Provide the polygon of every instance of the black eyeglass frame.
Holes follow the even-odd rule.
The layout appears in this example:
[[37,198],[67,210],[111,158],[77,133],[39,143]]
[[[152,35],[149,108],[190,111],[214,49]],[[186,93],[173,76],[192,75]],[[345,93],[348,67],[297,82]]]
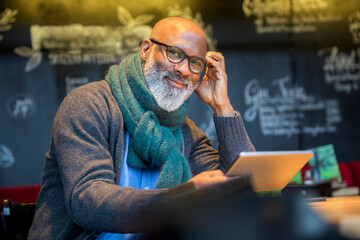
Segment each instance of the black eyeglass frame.
[[[180,63],[186,59],[188,59],[188,63],[189,69],[193,72],[197,74],[203,72],[205,68],[206,70],[207,64],[202,58],[201,58],[194,56],[190,56],[186,54],[183,50],[175,46],[168,45],[160,42],[153,39],[150,39],[150,41],[158,45],[166,47],[166,57],[168,61],[174,64]],[[169,60],[168,53],[169,47],[171,48],[175,48],[183,52],[183,58],[178,61],[177,62],[170,59]],[[203,63],[203,68],[201,71],[197,72],[192,69],[190,61],[192,59],[195,58],[199,60]]]

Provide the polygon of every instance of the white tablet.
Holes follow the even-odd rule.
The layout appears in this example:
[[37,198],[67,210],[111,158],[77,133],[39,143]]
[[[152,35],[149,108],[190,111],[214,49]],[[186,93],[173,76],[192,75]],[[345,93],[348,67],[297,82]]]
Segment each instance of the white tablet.
[[310,160],[313,155],[313,151],[260,151],[256,152],[241,152],[237,160],[233,164],[231,168],[227,171],[226,176],[238,176],[248,174],[251,176],[252,186],[254,191],[271,191],[283,189],[302,167]]

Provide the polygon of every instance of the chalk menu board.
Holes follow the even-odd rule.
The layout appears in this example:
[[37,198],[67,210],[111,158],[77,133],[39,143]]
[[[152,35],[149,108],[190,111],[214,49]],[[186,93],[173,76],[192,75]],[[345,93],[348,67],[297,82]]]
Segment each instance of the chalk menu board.
[[[307,149],[333,143],[339,161],[349,161],[360,159],[359,121],[360,117],[360,64],[359,31],[360,3],[355,1],[342,2],[338,1],[243,1],[240,14],[232,21],[218,28],[220,32],[217,36],[218,46],[226,57],[227,71],[232,73],[229,77],[229,95],[233,104],[241,113],[251,139],[258,150],[284,150]],[[203,120],[202,127],[216,141],[215,129],[210,120]],[[211,111],[205,107],[206,118],[211,117]],[[200,118],[205,118],[201,114],[194,111],[194,115]],[[199,101],[194,96],[194,102],[200,105]]]
[[[239,0],[220,1],[210,0],[166,2],[155,2],[139,0],[135,4],[130,1],[97,2],[94,6],[83,1],[5,0],[0,2],[0,120],[0,186],[39,184],[45,155],[49,145],[52,121],[63,98],[72,90],[87,83],[103,79],[109,66],[117,63],[128,55],[138,51],[140,42],[149,36],[154,23],[162,18],[170,16],[182,16],[193,20],[203,27],[208,38],[209,50],[221,51],[225,57],[227,74],[229,79],[229,95],[232,104],[241,114],[248,133],[257,150],[288,150],[307,149],[323,145],[333,144],[338,161],[360,160],[360,2],[356,0]],[[217,142],[211,109],[203,103],[194,94],[188,116],[213,140],[215,147]]]

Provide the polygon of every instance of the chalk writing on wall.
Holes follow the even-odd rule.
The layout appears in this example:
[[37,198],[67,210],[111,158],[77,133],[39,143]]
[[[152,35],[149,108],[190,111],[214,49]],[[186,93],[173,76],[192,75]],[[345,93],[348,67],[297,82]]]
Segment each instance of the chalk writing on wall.
[[[51,65],[97,64],[102,65],[114,64],[118,63],[125,57],[130,54],[138,52],[140,48],[140,43],[145,39],[149,38],[152,28],[146,24],[154,18],[154,14],[142,14],[134,18],[129,11],[121,6],[117,6],[117,13],[118,19],[122,26],[85,26],[81,24],[74,24],[59,26],[48,25],[42,26],[33,24],[30,28],[32,47],[22,46],[15,48],[14,52],[20,56],[29,58],[25,68],[25,72],[29,72],[35,69],[41,64],[44,52],[48,52],[48,57]],[[173,6],[168,7],[168,16],[180,16],[192,20],[202,27],[207,37],[208,45],[210,50],[215,50],[216,46],[216,40],[212,39],[213,30],[211,25],[205,25],[199,12],[193,14],[189,6],[185,6],[183,10],[178,4]]]
[[360,42],[360,11],[357,11],[353,13],[348,17],[349,25],[349,32],[351,33],[353,42],[355,44],[359,44]]
[[[296,86],[290,87],[290,76],[285,77],[273,80],[270,88],[261,87],[259,79],[253,79],[248,82],[244,90],[245,102],[248,107],[245,112],[244,119],[249,122],[254,122],[258,116],[261,131],[264,136],[285,136],[289,137],[300,134],[308,134],[315,138],[318,134],[329,133],[333,133],[337,131],[337,125],[342,119],[339,107],[339,102],[335,99],[318,99],[307,93],[303,87]],[[313,115],[322,115],[307,125],[305,119]]]
[[[14,23],[16,20],[15,16],[17,15],[18,11],[19,10],[14,10],[7,8],[1,13],[0,14],[0,32],[2,32],[9,31],[12,27],[11,23]],[[0,41],[2,40],[4,36],[1,33],[0,36]]]
[[23,46],[15,48],[15,53],[21,56],[30,58],[25,67],[25,72],[29,72],[36,68],[41,64],[43,56],[43,51],[47,51],[51,66],[52,65],[98,64],[112,64],[117,63],[125,56],[139,50],[141,41],[149,37],[152,29],[150,26],[144,25],[153,19],[153,15],[144,14],[134,18],[124,7],[118,5],[117,14],[119,21],[125,26],[85,26],[81,24],[75,24],[60,26],[48,26],[32,25],[30,28],[32,47]]
[[341,20],[341,15],[334,12],[332,7],[328,1],[320,0],[315,1],[313,0],[244,0],[243,2],[242,9],[246,17],[254,16],[255,18],[254,22],[257,34],[282,33],[289,33],[287,32],[299,33],[316,32],[318,23],[326,23],[335,22]]
[[336,92],[342,92],[348,94],[354,91],[359,91],[360,87],[360,64],[359,60],[360,54],[360,48],[354,49],[349,52],[340,52],[338,47],[334,45],[334,47],[322,49],[318,51],[318,56],[325,56],[323,65],[324,77],[325,83],[333,85]]
[[0,168],[6,168],[10,167],[15,164],[15,159],[12,153],[8,147],[2,144],[0,144]]
[[34,99],[31,95],[23,93],[21,93],[13,96],[8,99],[6,103],[7,110],[10,117],[16,120],[22,120],[27,119],[34,115],[37,109],[37,105]]

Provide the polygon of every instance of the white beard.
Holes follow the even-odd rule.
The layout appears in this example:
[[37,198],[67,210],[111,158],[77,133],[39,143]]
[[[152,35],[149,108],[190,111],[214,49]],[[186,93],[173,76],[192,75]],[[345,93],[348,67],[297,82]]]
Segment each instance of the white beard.
[[[148,60],[145,64],[144,73],[147,84],[150,91],[153,95],[159,107],[169,112],[177,110],[190,96],[193,92],[197,86],[197,84],[195,84],[191,81],[174,74],[166,70],[161,66],[155,62],[153,52],[151,52]],[[178,80],[186,83],[186,87],[183,89],[179,89],[171,85],[167,82],[166,77]]]

